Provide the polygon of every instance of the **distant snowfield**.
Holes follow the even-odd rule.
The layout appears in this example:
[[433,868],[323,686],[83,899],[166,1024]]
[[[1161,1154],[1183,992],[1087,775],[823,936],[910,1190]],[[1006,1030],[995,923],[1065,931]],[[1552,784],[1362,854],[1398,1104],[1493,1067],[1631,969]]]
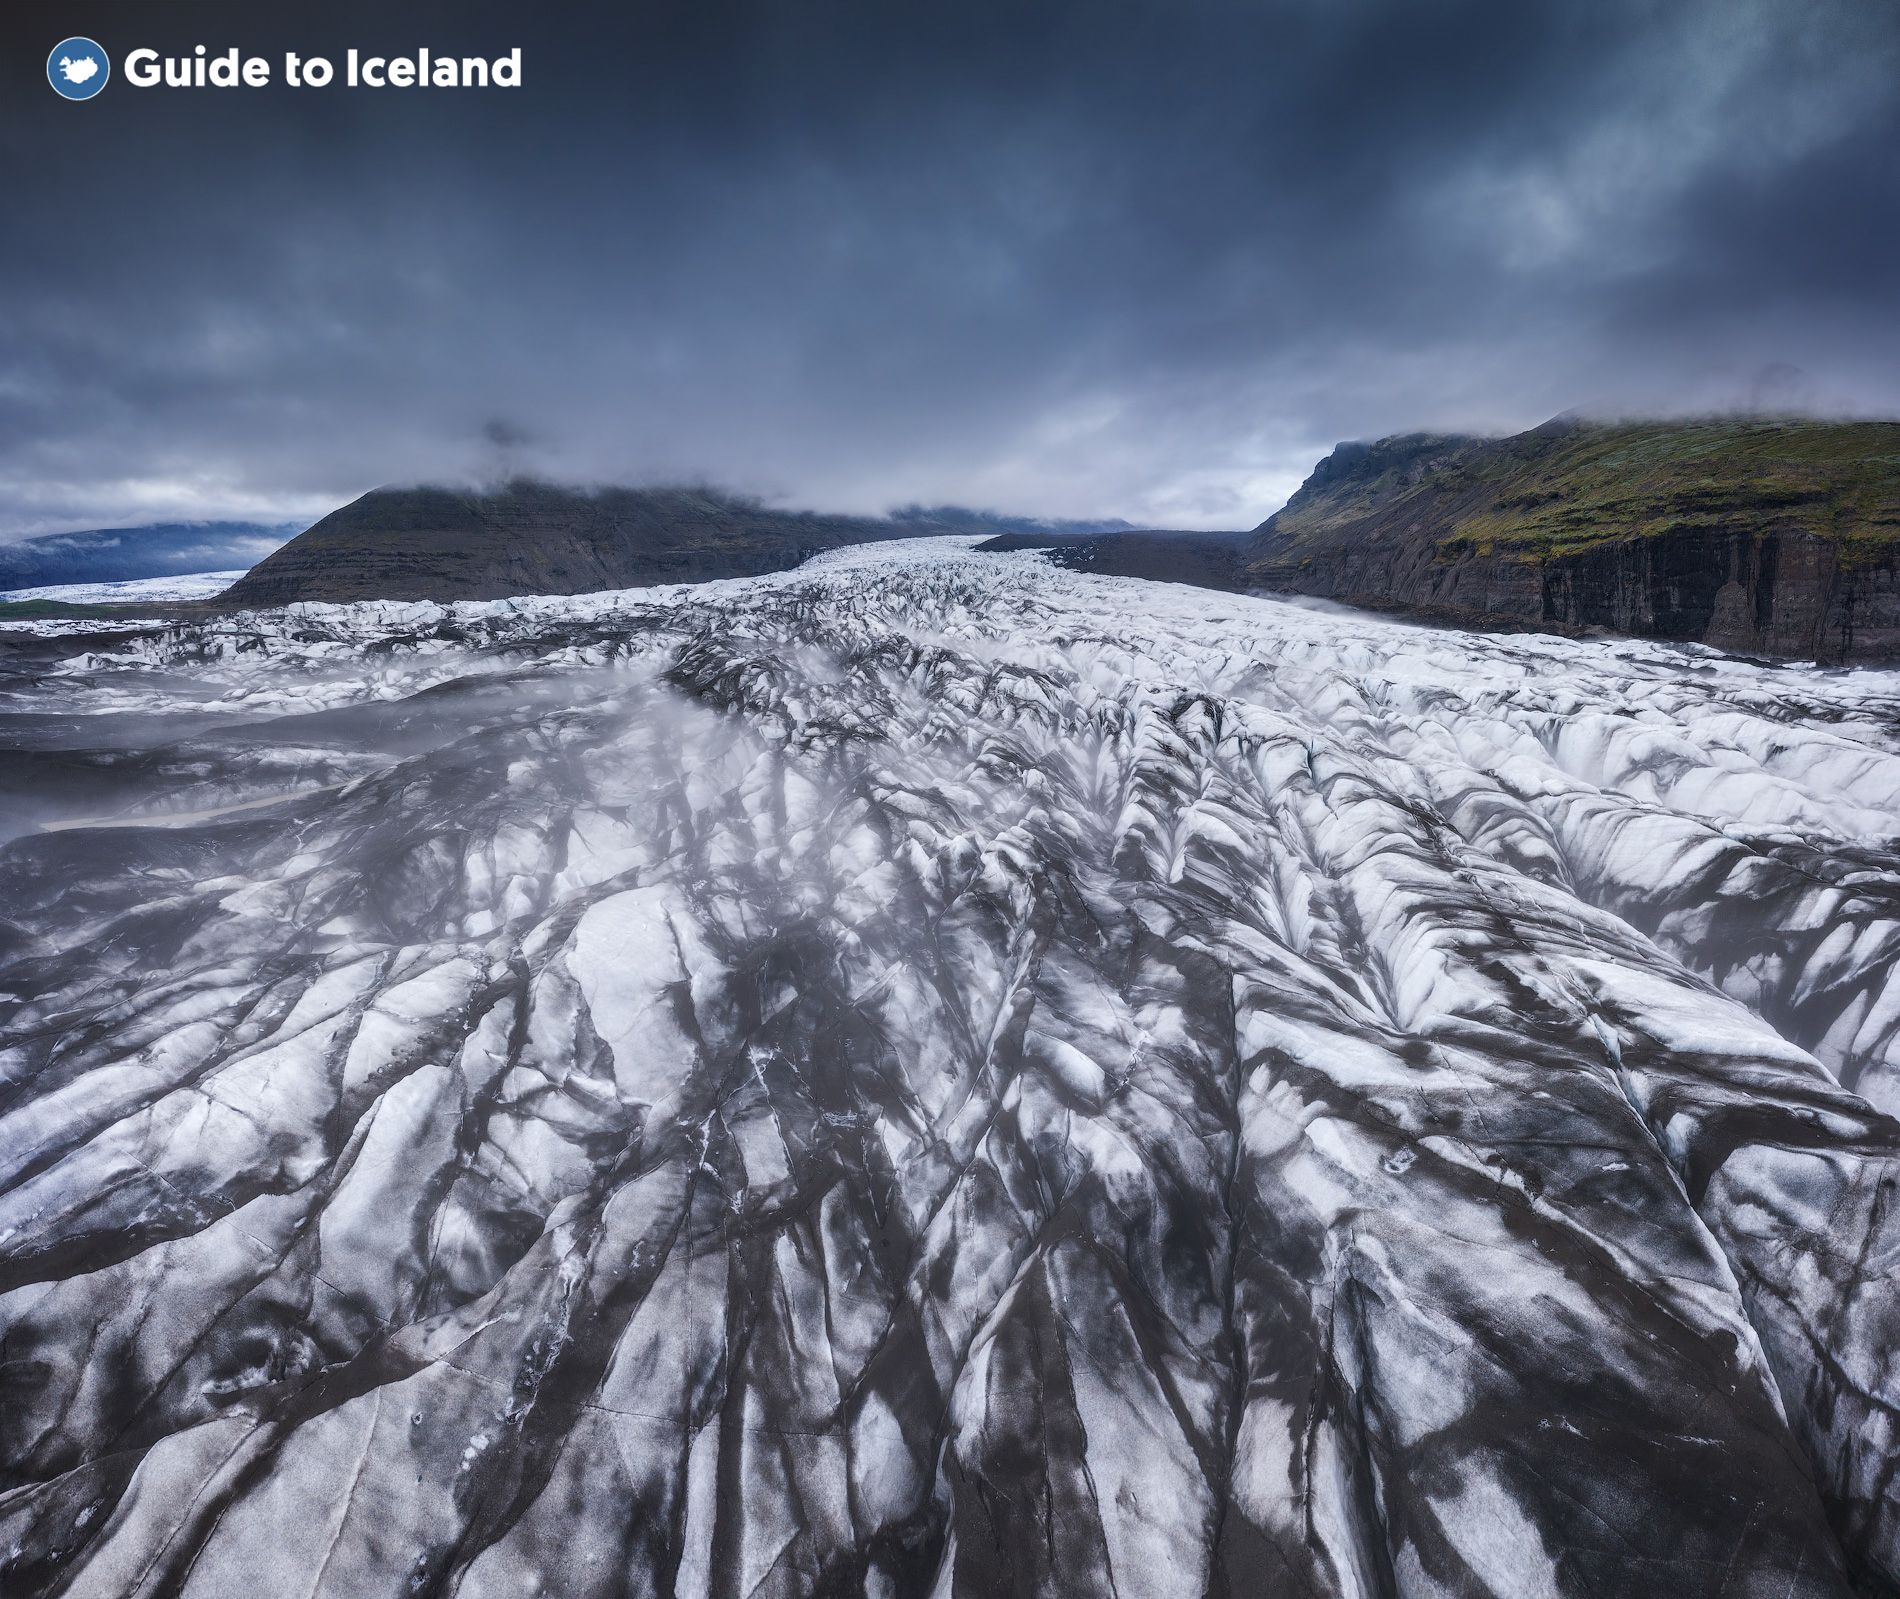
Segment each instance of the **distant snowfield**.
[[1759,664],[1645,641],[1467,634],[972,553],[954,538],[853,548],[764,579],[489,603],[305,605],[162,628],[61,660],[0,658],[0,1329],[10,1376],[0,1447],[0,1583],[10,1595],[251,1591],[480,1594],[1339,1596],[1757,1593],[1839,1599],[1900,1577],[1900,673]]
[[0,592],[0,603],[43,600],[74,604],[135,603],[141,601],[181,601],[207,598],[223,591],[244,574],[244,569],[105,583],[52,585]]

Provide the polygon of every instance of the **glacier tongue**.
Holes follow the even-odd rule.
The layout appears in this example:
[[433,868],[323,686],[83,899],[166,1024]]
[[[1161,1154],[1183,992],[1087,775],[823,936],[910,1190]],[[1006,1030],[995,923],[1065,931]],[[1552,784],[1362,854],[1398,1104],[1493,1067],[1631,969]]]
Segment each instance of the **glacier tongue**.
[[1763,666],[1690,648],[1443,633],[1164,585],[1086,577],[936,539],[848,550],[772,578],[556,600],[304,607],[0,659],[6,806],[0,1091],[0,1563],[8,1594],[1183,1595],[1889,1594],[1900,1590],[1900,973],[1900,675]]

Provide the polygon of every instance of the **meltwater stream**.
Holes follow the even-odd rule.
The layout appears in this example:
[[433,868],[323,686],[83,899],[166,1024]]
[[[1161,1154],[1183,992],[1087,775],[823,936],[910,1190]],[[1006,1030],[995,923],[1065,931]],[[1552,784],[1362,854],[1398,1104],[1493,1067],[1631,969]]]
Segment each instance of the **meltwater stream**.
[[1769,666],[1657,644],[1442,633],[1165,585],[1088,577],[938,539],[856,549],[772,578],[554,600],[301,608],[0,654],[0,1567],[7,1595],[1181,1596],[1889,1595],[1900,1591],[1900,674]]

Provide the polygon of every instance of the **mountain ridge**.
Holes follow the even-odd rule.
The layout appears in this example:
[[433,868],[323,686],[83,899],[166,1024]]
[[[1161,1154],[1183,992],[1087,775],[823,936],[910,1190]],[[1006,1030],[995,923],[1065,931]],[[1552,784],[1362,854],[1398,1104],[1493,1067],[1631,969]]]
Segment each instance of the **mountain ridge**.
[[264,561],[218,599],[218,606],[266,607],[301,601],[493,599],[528,594],[556,595],[757,575],[788,569],[821,551],[885,539],[1068,528],[1099,534],[1126,525],[1113,522],[1049,523],[955,506],[905,506],[884,517],[773,509],[752,498],[705,486],[569,488],[523,477],[487,493],[432,486],[377,489],[332,512]]
[[1592,628],[1834,665],[1900,655],[1900,422],[1740,419],[1599,423],[1561,417],[1503,440],[1418,433],[1338,446],[1281,510],[1256,528],[1242,555],[1243,581],[1266,588],[1388,608],[1393,604],[1510,617],[1557,631]]
[[768,510],[757,502],[706,488],[576,490],[519,478],[488,494],[432,487],[376,489],[323,518],[251,571],[216,601],[220,606],[268,607],[303,601],[494,599],[526,594],[572,594],[662,583],[757,575],[789,568],[816,551],[882,538],[946,531],[929,524],[905,526],[870,518]]

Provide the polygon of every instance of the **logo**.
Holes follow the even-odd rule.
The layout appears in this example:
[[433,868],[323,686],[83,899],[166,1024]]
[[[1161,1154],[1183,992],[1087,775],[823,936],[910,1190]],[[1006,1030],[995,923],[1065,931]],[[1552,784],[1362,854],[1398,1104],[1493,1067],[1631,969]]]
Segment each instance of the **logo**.
[[49,55],[47,69],[49,82],[60,95],[71,100],[88,100],[104,87],[110,72],[109,58],[97,43],[81,36],[62,41]]

